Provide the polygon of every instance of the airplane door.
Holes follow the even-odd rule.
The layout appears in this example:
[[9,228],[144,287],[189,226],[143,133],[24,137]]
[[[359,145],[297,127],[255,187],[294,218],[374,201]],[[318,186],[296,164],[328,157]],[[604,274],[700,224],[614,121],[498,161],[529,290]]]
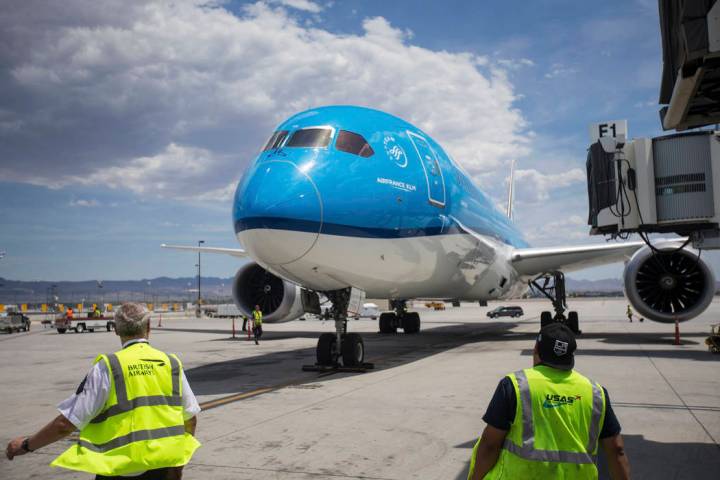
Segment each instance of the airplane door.
[[439,162],[437,156],[428,143],[422,136],[408,131],[408,135],[412,142],[421,164],[426,178],[428,189],[428,199],[431,204],[441,208],[445,206],[445,193],[444,180]]

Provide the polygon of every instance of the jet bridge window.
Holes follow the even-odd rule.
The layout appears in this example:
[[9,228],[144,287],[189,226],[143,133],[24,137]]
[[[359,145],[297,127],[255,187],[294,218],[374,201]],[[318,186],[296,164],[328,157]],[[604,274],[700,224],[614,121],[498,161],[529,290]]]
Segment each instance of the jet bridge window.
[[336,146],[337,150],[361,156],[366,158],[371,156],[375,153],[363,136],[349,131],[340,130],[336,142]]
[[305,128],[307,129],[296,130],[291,136],[286,145],[288,147],[301,147],[322,148],[327,147],[331,139],[333,131],[331,128]]
[[273,133],[272,135],[263,149],[263,151],[267,151],[273,149],[279,148],[287,136],[288,132],[287,130],[281,130]]

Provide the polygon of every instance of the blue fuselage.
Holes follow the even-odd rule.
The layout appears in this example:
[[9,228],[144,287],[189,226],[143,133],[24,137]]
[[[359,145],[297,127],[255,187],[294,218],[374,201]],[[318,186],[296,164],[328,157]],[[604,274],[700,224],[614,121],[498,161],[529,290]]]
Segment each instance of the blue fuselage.
[[[519,249],[528,245],[513,224],[473,182],[470,178],[429,135],[407,122],[380,111],[355,106],[332,106],[313,109],[295,115],[281,124],[267,146],[249,167],[238,185],[233,204],[233,221],[236,235],[256,261],[279,275],[312,288],[325,288],[336,284],[307,278],[325,268],[328,277],[338,279],[336,287],[345,284],[362,288],[354,283],[373,282],[373,275],[358,273],[359,266],[351,262],[345,267],[334,264],[342,261],[335,250],[344,248],[336,240],[346,239],[353,249],[365,250],[364,245],[373,245],[365,261],[392,262],[376,269],[406,268],[404,274],[413,275],[409,267],[395,265],[382,251],[403,255],[403,248],[433,249],[432,256],[455,255],[451,260],[457,266],[468,259],[471,239],[465,238],[459,248],[449,247],[455,236],[468,237],[468,229],[487,240],[487,244]],[[323,245],[334,260],[332,265],[322,265]],[[462,284],[471,289],[472,280],[465,279]],[[405,252],[409,257],[404,263],[412,262],[413,252]],[[426,245],[442,238],[433,248]],[[347,251],[348,257],[363,252]],[[380,248],[381,240],[392,246]],[[343,268],[349,271],[346,279],[342,276]],[[388,286],[388,296],[396,296]],[[442,277],[430,283],[443,282]]]

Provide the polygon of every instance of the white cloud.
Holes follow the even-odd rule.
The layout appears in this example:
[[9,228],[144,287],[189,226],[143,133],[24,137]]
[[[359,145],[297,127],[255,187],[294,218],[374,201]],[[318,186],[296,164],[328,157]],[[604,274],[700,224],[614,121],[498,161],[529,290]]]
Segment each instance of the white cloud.
[[559,63],[554,63],[551,67],[549,71],[543,76],[548,79],[565,77],[576,74],[579,71],[573,67],[569,67]]
[[509,70],[518,70],[527,67],[531,67],[535,66],[535,62],[529,59],[525,58],[513,59],[509,59],[501,58],[496,61],[497,64]]
[[547,200],[553,190],[570,186],[577,183],[581,183],[586,181],[586,173],[582,170],[578,168],[574,168],[560,173],[544,174],[535,169],[519,170],[515,171],[515,188],[520,192],[533,198],[538,201]]
[[318,13],[322,11],[324,7],[318,3],[308,0],[271,0],[271,3],[279,4],[288,7],[312,13]]
[[588,244],[588,227],[584,219],[578,215],[571,215],[571,216],[554,221],[544,223],[527,230],[526,235],[527,239],[531,241],[541,241],[550,239],[556,241],[561,238],[560,243],[570,243],[570,241],[583,240]]
[[97,207],[101,205],[97,200],[93,199],[78,199],[76,200],[71,200],[69,204],[69,206],[74,207]]
[[517,97],[502,65],[489,65],[487,58],[465,53],[434,51],[411,44],[412,32],[399,30],[382,17],[364,19],[361,35],[336,34],[319,28],[306,28],[283,8],[262,3],[251,4],[238,16],[212,2],[141,3],[125,9],[112,2],[99,4],[88,13],[83,2],[69,1],[47,10],[25,7],[0,15],[0,30],[12,36],[16,50],[0,52],[8,61],[12,81],[0,87],[34,101],[12,105],[4,116],[12,122],[12,136],[0,127],[0,177],[11,180],[54,186],[84,176],[137,194],[179,198],[228,198],[245,165],[278,122],[303,109],[326,104],[356,104],[377,108],[405,118],[431,134],[473,175],[495,171],[510,160],[528,154],[526,121],[513,104]]

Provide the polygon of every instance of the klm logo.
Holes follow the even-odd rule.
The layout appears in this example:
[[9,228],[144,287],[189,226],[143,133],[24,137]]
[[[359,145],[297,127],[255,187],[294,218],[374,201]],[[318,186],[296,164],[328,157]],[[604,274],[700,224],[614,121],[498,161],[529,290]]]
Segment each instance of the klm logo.
[[546,394],[545,401],[544,399],[543,406],[545,408],[556,408],[568,405],[572,406],[575,402],[580,400],[581,396],[577,395],[573,396],[567,396]]

